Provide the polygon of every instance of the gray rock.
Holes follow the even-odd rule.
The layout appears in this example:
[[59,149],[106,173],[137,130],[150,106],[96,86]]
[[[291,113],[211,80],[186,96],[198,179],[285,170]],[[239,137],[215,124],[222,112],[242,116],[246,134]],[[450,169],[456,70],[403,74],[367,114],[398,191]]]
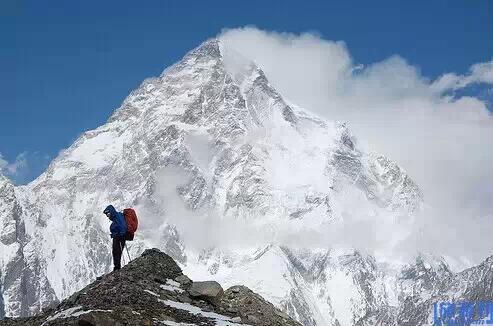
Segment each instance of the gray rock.
[[185,293],[178,295],[178,301],[185,303],[192,303],[192,299]]
[[260,319],[253,315],[247,315],[247,321],[251,323],[258,324],[260,323]]
[[284,319],[290,319],[290,316],[283,312],[279,310],[277,310],[276,309],[275,314],[278,316]]
[[233,314],[235,316],[241,316],[242,323],[243,322],[250,325],[296,326],[301,324],[296,322],[286,314],[276,308],[259,295],[255,293],[245,286],[234,286],[225,291],[225,293],[221,301],[221,307],[226,311]]
[[185,275],[181,275],[177,277],[173,280],[175,281],[181,284],[181,285],[185,285],[185,286],[190,284],[193,282]]
[[193,282],[188,291],[191,297],[195,298],[199,298],[211,303],[214,305],[218,305],[223,295],[224,291],[219,283],[215,281],[205,281],[201,282]]

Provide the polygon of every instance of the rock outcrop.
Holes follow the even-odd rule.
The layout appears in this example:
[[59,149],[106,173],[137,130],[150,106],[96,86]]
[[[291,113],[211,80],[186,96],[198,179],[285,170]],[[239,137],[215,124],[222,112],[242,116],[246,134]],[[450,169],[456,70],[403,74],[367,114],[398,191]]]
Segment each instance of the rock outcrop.
[[7,319],[0,321],[0,325],[13,326],[26,325],[86,325],[196,325],[267,325],[290,326],[301,325],[244,286],[235,286],[225,291],[217,282],[209,281],[195,283],[183,274],[181,269],[171,257],[156,249],[148,249],[141,256],[119,270],[97,278],[97,280],[57,305],[46,309],[40,314],[29,318]]

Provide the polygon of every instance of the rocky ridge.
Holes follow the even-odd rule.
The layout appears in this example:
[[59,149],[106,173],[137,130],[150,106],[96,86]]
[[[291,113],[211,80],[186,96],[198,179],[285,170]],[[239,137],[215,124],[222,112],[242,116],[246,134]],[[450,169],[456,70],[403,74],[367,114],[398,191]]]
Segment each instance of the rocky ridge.
[[132,325],[201,325],[206,326],[219,325],[223,326],[254,325],[296,326],[300,325],[257,294],[243,286],[234,286],[224,292],[220,285],[215,281],[194,282],[182,273],[181,269],[171,257],[156,249],[148,249],[138,258],[132,261],[120,270],[101,276],[97,280],[58,304],[47,308],[40,314],[27,318],[12,319],[8,318],[0,321],[0,325],[10,326],[25,325],[33,326],[40,325],[83,325],[87,326]]

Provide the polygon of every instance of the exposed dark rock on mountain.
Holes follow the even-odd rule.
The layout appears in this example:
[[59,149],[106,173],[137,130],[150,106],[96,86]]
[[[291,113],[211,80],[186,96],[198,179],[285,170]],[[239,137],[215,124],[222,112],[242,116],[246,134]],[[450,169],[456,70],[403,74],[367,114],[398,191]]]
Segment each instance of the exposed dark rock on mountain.
[[301,325],[244,286],[235,286],[225,292],[217,282],[192,282],[183,274],[180,268],[171,257],[156,249],[148,249],[141,256],[119,270],[100,277],[92,283],[54,307],[45,309],[41,314],[29,318],[7,319],[0,321],[0,325],[11,326],[26,325],[82,325],[86,326],[111,325],[216,325],[230,326],[246,324],[251,325],[267,325],[290,326]]

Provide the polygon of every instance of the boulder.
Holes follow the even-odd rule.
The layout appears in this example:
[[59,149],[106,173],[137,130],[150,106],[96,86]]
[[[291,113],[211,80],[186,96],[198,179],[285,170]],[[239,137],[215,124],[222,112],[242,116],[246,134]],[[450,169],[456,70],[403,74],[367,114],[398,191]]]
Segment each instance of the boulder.
[[221,299],[224,293],[224,291],[219,283],[215,281],[205,281],[201,282],[193,282],[188,290],[189,295],[193,298],[201,299],[210,303],[216,306],[219,305]]

